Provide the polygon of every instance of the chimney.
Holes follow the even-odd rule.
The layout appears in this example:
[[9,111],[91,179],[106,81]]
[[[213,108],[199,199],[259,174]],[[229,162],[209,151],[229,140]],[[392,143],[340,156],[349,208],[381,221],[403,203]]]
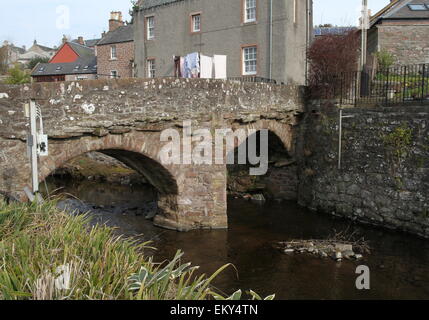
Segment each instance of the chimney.
[[104,30],[103,33],[101,35],[102,38],[104,38],[106,34],[106,32]]
[[63,35],[62,42],[62,44],[66,44],[64,43],[68,42],[68,40],[66,36],[67,35]]
[[122,19],[122,13],[119,11],[115,12],[111,12],[109,23],[109,32],[113,31],[120,27],[124,25],[124,23]]
[[82,45],[85,45],[84,38],[81,36],[79,36],[77,42]]

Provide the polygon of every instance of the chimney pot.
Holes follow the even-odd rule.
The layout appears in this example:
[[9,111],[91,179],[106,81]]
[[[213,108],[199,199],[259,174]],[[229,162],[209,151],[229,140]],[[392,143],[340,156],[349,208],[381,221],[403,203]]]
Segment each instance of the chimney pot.
[[109,32],[113,31],[120,27],[124,25],[124,23],[122,19],[122,12],[118,11],[112,11],[110,15],[109,26]]
[[81,35],[80,37],[79,35],[78,40],[77,42],[82,45],[85,45],[84,39]]

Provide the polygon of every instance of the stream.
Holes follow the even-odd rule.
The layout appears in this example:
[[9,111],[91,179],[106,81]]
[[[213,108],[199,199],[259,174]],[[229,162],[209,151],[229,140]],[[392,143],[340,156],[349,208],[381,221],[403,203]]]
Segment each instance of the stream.
[[[146,186],[124,186],[98,182],[65,180],[51,177],[47,181],[47,188],[51,192],[61,186],[68,199],[58,204],[85,212],[89,210],[94,223],[104,223],[115,228],[117,234],[129,236],[137,236],[143,241],[150,240],[157,251],[149,250],[145,253],[154,256],[154,260],[158,262],[171,259],[179,248],[185,252],[184,259],[200,266],[200,271],[210,274],[226,263],[232,263],[238,271],[230,268],[223,272],[213,284],[221,291],[230,294],[238,289],[246,290],[251,289],[262,295],[276,294],[276,299],[429,299],[429,241],[398,232],[362,225],[305,209],[292,202],[268,202],[262,205],[242,199],[228,199],[229,230],[200,230],[183,233],[161,229],[154,226],[151,221],[144,219],[144,208],[151,208],[155,195],[152,189]],[[323,239],[338,231],[357,232],[368,241],[371,247],[371,255],[365,254],[364,259],[360,261],[347,261],[338,262],[305,254],[286,255],[273,248],[273,242],[297,239]],[[359,264],[367,265],[370,269],[371,290],[357,290],[355,284],[358,275],[354,272]]]

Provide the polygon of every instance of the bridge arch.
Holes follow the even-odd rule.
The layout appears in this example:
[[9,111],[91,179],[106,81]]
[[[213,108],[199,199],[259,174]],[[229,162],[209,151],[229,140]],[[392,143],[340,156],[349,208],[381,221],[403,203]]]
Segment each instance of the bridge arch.
[[176,214],[178,210],[178,197],[179,191],[174,168],[163,166],[158,158],[157,148],[153,147],[154,135],[138,133],[123,135],[111,135],[103,137],[83,137],[65,142],[61,140],[50,142],[50,156],[46,158],[41,158],[39,180],[43,181],[56,170],[72,159],[89,152],[99,152],[112,157],[122,162],[142,175],[158,192],[158,215],[155,219],[155,221],[159,219],[176,221]]
[[236,126],[236,129],[246,129],[247,133],[246,140],[236,144],[234,149],[228,152],[234,152],[235,161],[237,161],[238,151],[241,145],[247,143],[251,135],[256,135],[257,149],[257,155],[259,155],[259,134],[261,130],[268,130],[268,164],[266,173],[260,176],[252,176],[249,169],[259,165],[243,164],[227,165],[228,176],[227,187],[230,194],[237,196],[246,196],[256,193],[262,193],[267,198],[279,200],[297,200],[298,196],[298,175],[295,146],[296,138],[293,128],[290,124],[284,124],[276,121],[262,120],[253,123]]

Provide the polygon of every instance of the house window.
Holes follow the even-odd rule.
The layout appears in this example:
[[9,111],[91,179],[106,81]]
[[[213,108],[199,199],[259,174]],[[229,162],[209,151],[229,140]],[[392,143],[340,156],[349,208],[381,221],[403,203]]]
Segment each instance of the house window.
[[192,33],[196,33],[201,31],[201,14],[193,14],[191,17],[191,31]]
[[115,45],[111,46],[111,59],[114,60],[112,59],[117,59],[117,49]]
[[147,36],[147,40],[151,40],[154,39],[155,35],[154,30],[155,32],[154,23],[154,18],[152,15],[151,17],[147,17],[146,20]]
[[257,73],[257,47],[255,46],[248,46],[250,47],[245,47],[241,50],[243,50],[242,55],[243,53],[243,75],[256,75]]
[[147,62],[147,77],[150,78],[155,78],[155,71],[156,73],[155,64],[155,59],[148,59]]
[[244,0],[244,21],[245,23],[252,22],[256,21],[256,1],[258,0]]
[[118,74],[116,70],[112,70],[110,73],[110,78],[114,79],[118,78]]

